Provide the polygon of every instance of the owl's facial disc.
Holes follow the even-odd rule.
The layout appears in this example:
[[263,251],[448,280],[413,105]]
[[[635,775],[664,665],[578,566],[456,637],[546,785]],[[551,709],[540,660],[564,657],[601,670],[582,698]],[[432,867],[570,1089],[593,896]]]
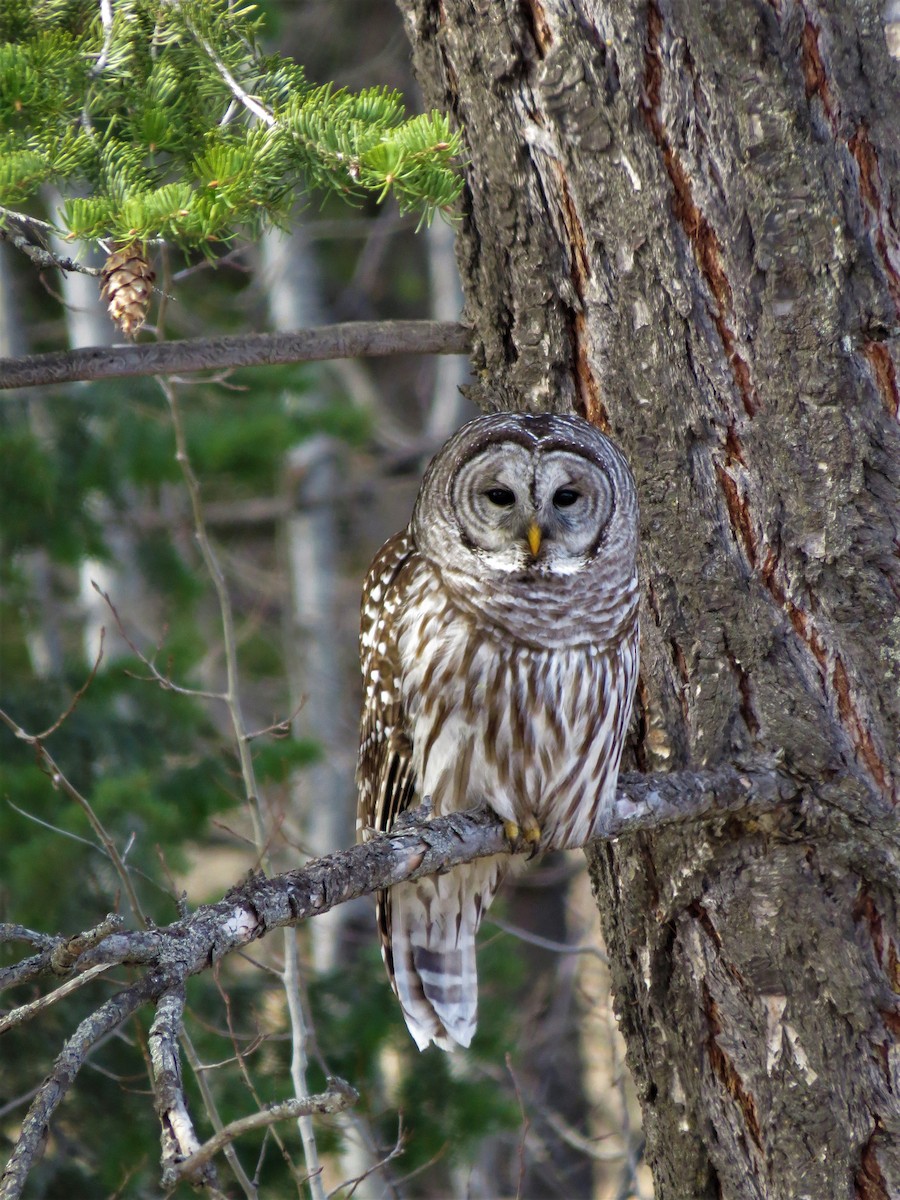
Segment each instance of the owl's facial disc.
[[581,570],[596,547],[612,512],[612,490],[606,474],[594,463],[573,452],[559,450],[537,454],[516,443],[506,442],[488,447],[461,467],[452,483],[452,500],[463,542],[485,567],[504,572],[520,572],[524,570],[568,574]]
[[536,459],[534,482],[534,499],[538,520],[543,536],[542,557],[546,557],[548,569],[569,573],[596,553],[614,510],[612,486],[606,472],[597,464],[574,452],[558,450],[540,456]]

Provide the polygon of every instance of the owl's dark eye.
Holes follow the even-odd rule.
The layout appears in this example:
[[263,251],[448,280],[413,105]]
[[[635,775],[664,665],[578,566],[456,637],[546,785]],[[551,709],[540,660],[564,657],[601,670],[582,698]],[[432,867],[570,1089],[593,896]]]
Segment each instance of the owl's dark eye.
[[556,508],[568,508],[575,504],[581,494],[572,489],[562,488],[556,491],[553,497],[553,503]]
[[494,505],[500,507],[511,507],[515,502],[515,495],[513,491],[507,488],[499,487],[493,487],[486,490],[484,494],[489,501]]

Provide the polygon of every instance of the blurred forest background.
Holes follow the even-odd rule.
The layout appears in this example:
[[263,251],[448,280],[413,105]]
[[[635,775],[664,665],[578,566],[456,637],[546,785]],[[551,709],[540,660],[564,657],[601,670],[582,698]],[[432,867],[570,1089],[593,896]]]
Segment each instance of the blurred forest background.
[[[232,724],[223,703],[191,692],[221,691],[226,671],[219,600],[198,546],[189,492],[176,459],[170,400],[154,378],[3,393],[0,409],[0,706],[30,734],[53,726],[104,653],[92,682],[46,747],[119,848],[146,917],[160,924],[176,919],[181,892],[191,905],[215,898],[260,864],[278,871],[353,842],[359,691],[356,632],[361,579],[378,545],[407,522],[423,466],[449,433],[474,412],[460,393],[468,374],[463,358],[400,358],[233,371],[215,382],[173,381],[208,531],[233,607],[243,721],[249,730],[265,730],[287,719],[292,732],[262,734],[251,743],[264,823],[265,856],[246,808]],[[419,1055],[407,1034],[380,963],[370,903],[346,906],[296,931],[304,1037],[300,1066],[308,1092],[339,1074],[362,1093],[351,1115],[314,1122],[325,1193],[356,1196],[650,1197],[637,1114],[615,1029],[596,917],[581,852],[533,863],[495,906],[480,939],[480,1030],[470,1053]],[[214,267],[171,251],[155,263],[160,291],[140,340],[299,328],[335,321],[400,317],[458,318],[461,302],[449,223],[421,229],[391,201],[354,206],[299,195],[293,231],[233,247]],[[47,932],[86,930],[113,909],[132,917],[108,857],[80,806],[36,764],[33,751],[0,727],[0,918]],[[282,940],[273,938],[190,983],[186,1024],[194,1073],[187,1083],[201,1127],[203,1106],[224,1121],[291,1094],[292,1042]],[[158,1132],[144,1064],[149,1016],[144,1014],[96,1050],[60,1114],[29,1194],[35,1197],[158,1197]],[[316,82],[399,88],[412,112],[420,108],[400,16],[389,0],[268,0],[267,49],[294,56]],[[121,341],[105,313],[96,278],[39,270],[8,244],[0,243],[0,357]],[[66,1035],[110,984],[99,981],[0,1042],[0,1140],[9,1148],[34,1089]],[[304,1195],[308,1163],[297,1130],[282,1126],[236,1143],[240,1168],[228,1194]],[[162,687],[143,658],[185,692]],[[2,946],[0,966],[18,956]]]

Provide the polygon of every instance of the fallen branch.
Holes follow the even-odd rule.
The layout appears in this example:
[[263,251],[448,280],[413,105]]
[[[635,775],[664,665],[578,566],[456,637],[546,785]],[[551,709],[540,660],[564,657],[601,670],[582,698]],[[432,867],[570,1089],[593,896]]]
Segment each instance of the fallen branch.
[[459,323],[421,320],[351,322],[286,333],[241,335],[104,347],[92,347],[0,360],[0,390],[80,381],[164,374],[182,374],[240,367],[402,354],[467,354],[471,346],[471,331]]

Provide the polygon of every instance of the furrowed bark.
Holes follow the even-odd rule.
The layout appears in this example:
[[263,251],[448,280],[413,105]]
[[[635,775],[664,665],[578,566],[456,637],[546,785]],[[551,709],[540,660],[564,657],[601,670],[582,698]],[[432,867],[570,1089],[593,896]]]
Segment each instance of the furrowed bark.
[[712,816],[704,827],[647,829],[595,849],[590,863],[613,965],[617,1004],[639,1090],[658,1199],[691,1197],[890,1196],[900,1191],[900,1115],[895,1078],[900,1011],[897,827],[900,501],[897,364],[900,345],[900,217],[891,206],[900,189],[900,66],[890,56],[878,4],[776,1],[727,6],[628,0],[472,5],[456,0],[401,0],[427,105],[450,108],[466,133],[467,182],[458,251],[484,405],[579,411],[613,434],[631,460],[642,503],[644,638],[634,765],[650,771],[769,760],[793,781],[794,794],[762,818]]

